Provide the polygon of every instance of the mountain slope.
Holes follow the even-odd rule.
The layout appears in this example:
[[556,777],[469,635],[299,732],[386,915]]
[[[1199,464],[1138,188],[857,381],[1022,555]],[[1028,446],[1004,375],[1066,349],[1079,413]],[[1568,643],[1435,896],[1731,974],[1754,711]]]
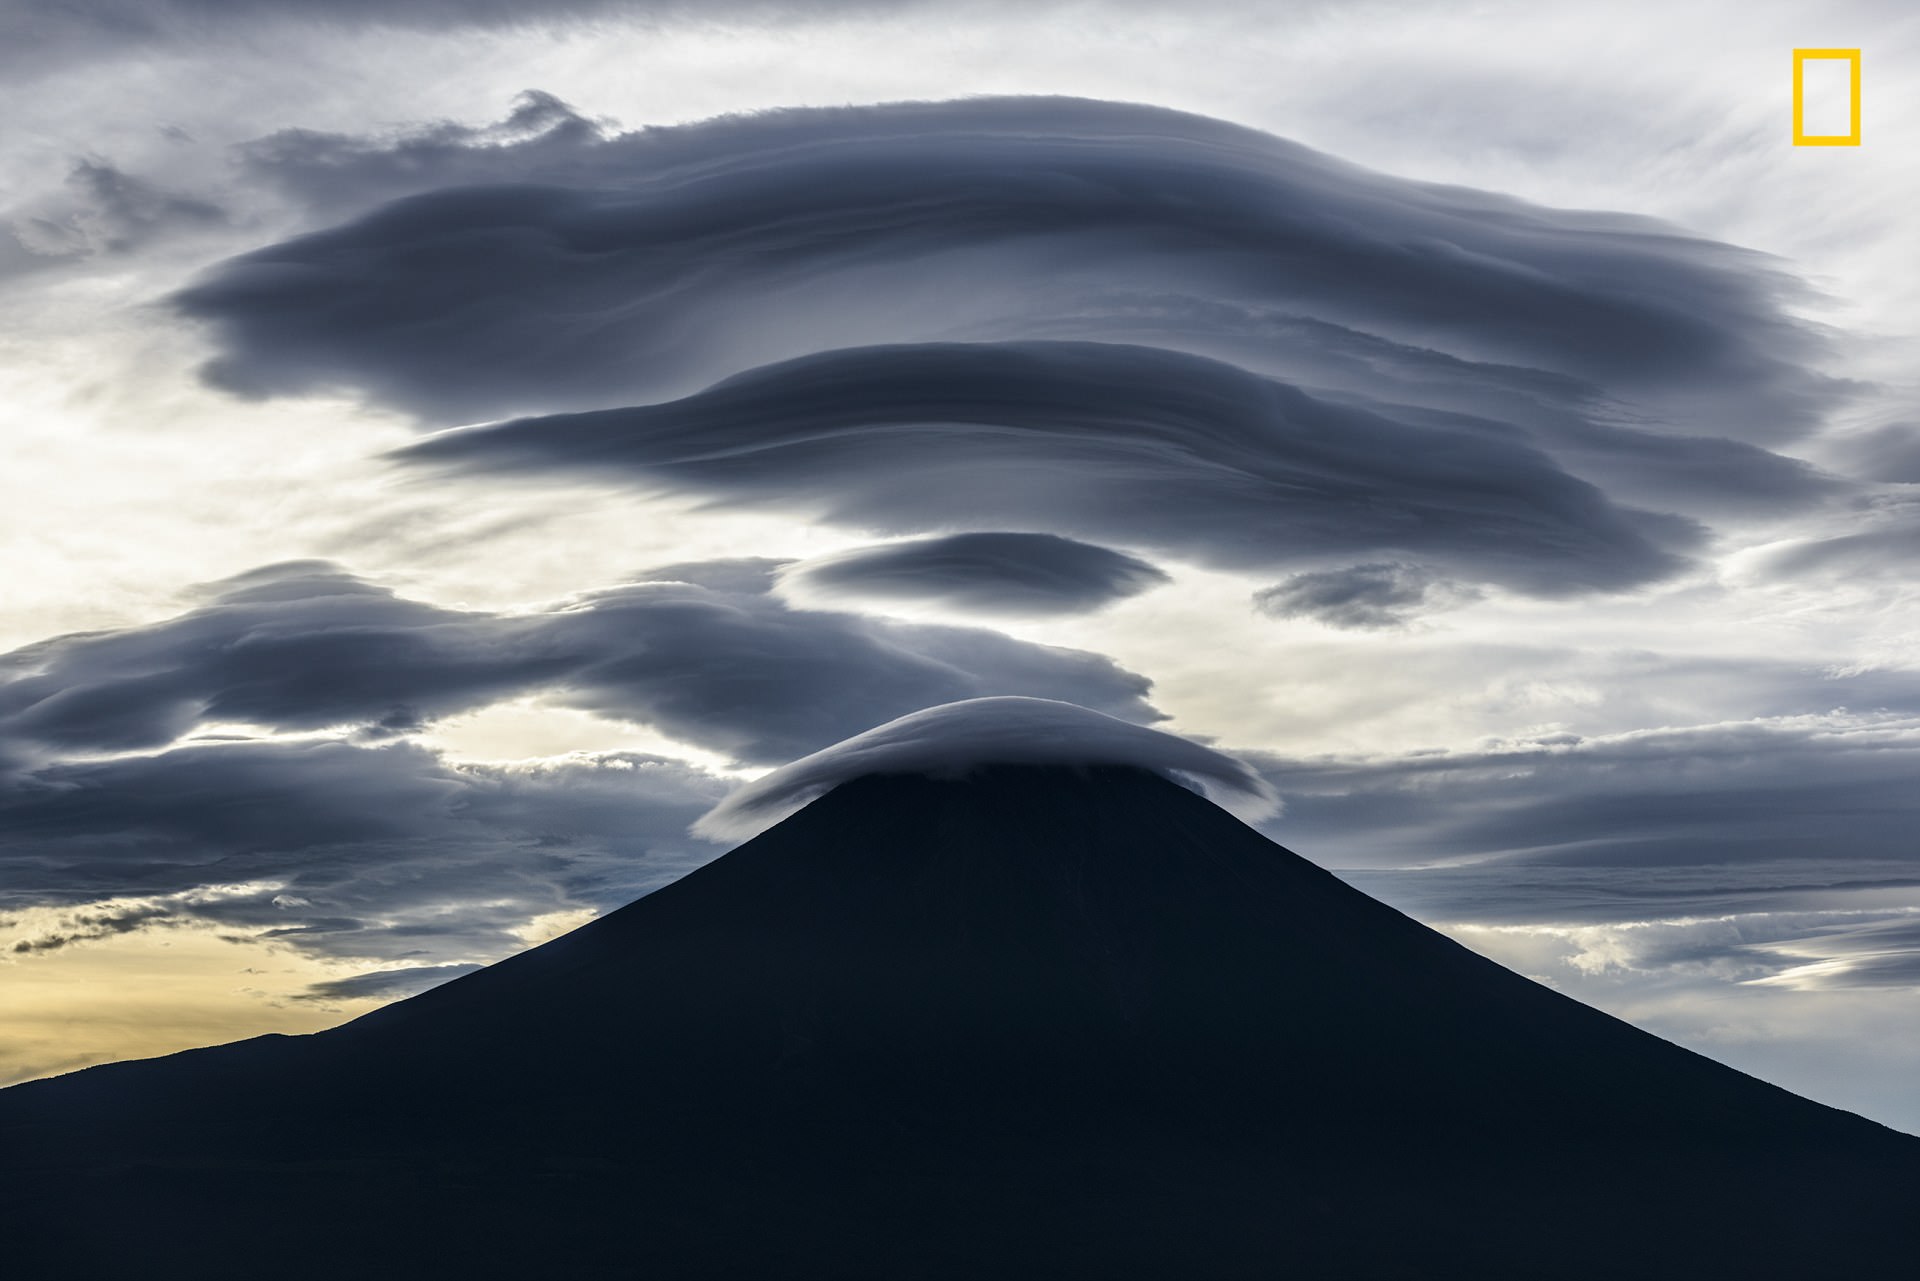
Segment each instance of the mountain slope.
[[709,866],[562,939],[337,1029],[89,1070],[0,1092],[0,1164],[21,1226],[14,1255],[80,1276],[650,1276],[679,1278],[1811,1276],[1893,1266],[1920,1245],[1911,1217],[1920,1141],[1788,1094],[1645,1034],[1502,969],[1346,886],[1178,785],[1136,768],[1001,767],[959,781],[881,775],[850,781]]

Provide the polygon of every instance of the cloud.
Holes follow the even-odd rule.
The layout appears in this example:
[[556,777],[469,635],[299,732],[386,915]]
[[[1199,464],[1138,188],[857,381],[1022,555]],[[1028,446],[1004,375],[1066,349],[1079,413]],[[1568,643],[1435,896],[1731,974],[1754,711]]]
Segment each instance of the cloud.
[[865,547],[791,564],[780,573],[782,595],[805,601],[861,600],[930,603],[987,614],[1051,614],[1088,612],[1169,581],[1167,575],[1145,561],[1113,550],[1047,534],[979,532]]
[[8,40],[0,49],[0,61],[22,77],[97,60],[237,44],[252,53],[263,44],[305,42],[330,32],[399,30],[449,33],[462,30],[553,29],[595,20],[710,21],[718,15],[773,24],[881,12],[909,0],[683,0],[379,0],[132,0],[9,0],[6,10]]
[[1817,928],[1795,932],[1754,946],[1780,959],[1788,968],[1759,981],[1771,985],[1814,991],[1841,988],[1920,988],[1920,918],[1920,907],[1878,916],[1859,914],[1815,922]]
[[769,593],[778,561],[734,561],[672,567],[538,610],[502,614],[450,609],[406,599],[324,562],[295,562],[253,570],[211,588],[207,604],[153,626],[56,637],[0,657],[0,750],[28,760],[51,753],[141,750],[170,744],[208,723],[238,723],[289,732],[352,727],[371,737],[407,734],[439,718],[530,693],[545,693],[552,701],[638,723],[744,761],[782,763],[882,720],[932,704],[989,693],[1059,694],[1141,721],[1159,717],[1145,700],[1149,682],[1094,654],[1027,643],[983,629],[913,624],[791,608]]
[[215,585],[207,605],[153,626],[54,637],[0,657],[0,740],[24,740],[57,749],[139,749],[169,744],[205,721],[237,721],[288,729],[316,729],[355,722],[395,731],[416,728],[426,720],[519,690],[540,674],[563,670],[533,653],[514,663],[515,649],[490,618],[406,600],[327,563],[306,561],[264,567]]
[[[1331,809],[1312,783],[1290,789],[1286,841],[1351,857],[1468,857],[1491,852],[1488,862],[1341,872],[1356,887],[1450,933],[1472,948],[1609,1009],[1642,1009],[1651,992],[1717,1010],[1739,990],[1868,991],[1920,987],[1920,862],[1903,836],[1917,817],[1903,779],[1920,760],[1920,742],[1908,727],[1829,718],[1825,734],[1795,736],[1807,726],[1722,727],[1596,743],[1584,758],[1574,743],[1556,745],[1566,757],[1552,770],[1518,752],[1438,762],[1437,774],[1419,778],[1415,762],[1400,762],[1398,784],[1347,791]],[[1529,849],[1499,854],[1500,846],[1524,830]]]
[[1893,484],[1920,484],[1920,421],[1893,421],[1844,435],[1826,437],[1822,443],[1848,471],[1878,482]]
[[1920,931],[1914,923],[1919,906],[1889,908],[1840,908],[1811,912],[1783,910],[1620,920],[1593,924],[1500,924],[1456,923],[1444,927],[1465,943],[1498,956],[1519,954],[1581,981],[1611,978],[1654,982],[1669,992],[1691,986],[1726,998],[1732,986],[1821,991],[1920,987]]
[[1145,769],[1195,785],[1217,803],[1251,820],[1269,815],[1278,807],[1273,793],[1258,774],[1233,757],[1181,737],[1138,726],[1057,700],[996,696],[929,708],[876,727],[772,772],[737,789],[695,824],[694,832],[712,839],[742,840],[758,833],[840,784],[870,774],[907,773],[958,776],[987,764],[1125,765]]
[[[765,825],[844,778],[878,770],[958,770],[984,760],[1134,764],[1186,779],[1250,817],[1272,810],[1271,792],[1245,765],[1210,748],[1065,704],[1026,698],[988,698],[928,710],[857,736],[727,795],[727,783],[685,763],[629,753],[500,764],[457,763],[409,742],[363,746],[337,740],[199,742],[157,753],[48,765],[0,784],[0,943],[23,956],[139,930],[210,926],[235,939],[293,948],[314,956],[419,967],[464,965],[495,959],[524,945],[534,922],[614,907],[707,861],[716,850],[687,833],[697,820],[704,840],[727,839]],[[315,999],[343,999],[346,992],[329,989]]]
[[1364,630],[1400,628],[1426,610],[1445,608],[1472,598],[1472,594],[1416,565],[1387,562],[1357,565],[1343,569],[1299,574],[1255,594],[1254,605],[1262,613],[1275,618],[1311,618],[1333,627]]
[[1920,895],[1920,870],[1910,861],[1853,857],[1844,851],[1821,850],[1790,858],[1677,865],[1652,874],[1641,866],[1535,864],[1507,859],[1467,864],[1404,868],[1347,868],[1338,874],[1359,888],[1431,923],[1529,929],[1545,925],[1564,930],[1683,923],[1743,921],[1784,916],[1813,923],[1843,913],[1856,920],[1862,911],[1897,914]]
[[414,995],[483,968],[474,964],[452,964],[433,966],[416,966],[372,972],[311,984],[306,992],[293,999],[326,1003],[344,1000],[369,999],[391,999]]
[[1555,936],[1573,945],[1566,963],[1588,976],[1616,971],[1686,973],[1740,983],[1774,983],[1795,966],[1785,958],[1822,939],[1887,929],[1912,930],[1911,910],[1867,911],[1841,909],[1815,912],[1775,911],[1614,921],[1602,924],[1540,927],[1515,926],[1469,927]]
[[602,713],[644,721],[673,736],[749,761],[783,762],[883,720],[941,701],[999,693],[1075,698],[1132,721],[1162,719],[1146,700],[1149,681],[1096,654],[1023,642],[983,629],[896,622],[849,615],[791,610],[770,595],[667,582],[638,584],[589,594],[580,601],[615,651],[570,681],[565,702]]
[[1218,568],[1326,574],[1361,564],[1414,563],[1436,578],[1550,597],[1629,589],[1673,576],[1705,538],[1700,519],[1776,517],[1848,494],[1850,483],[1761,446],[1805,434],[1851,390],[1815,371],[1827,340],[1787,312],[1806,292],[1770,259],[1629,216],[1571,212],[1368,172],[1255,130],[1155,107],[1056,97],[774,111],[629,132],[531,92],[497,125],[436,124],[376,137],[282,131],[245,148],[245,170],[339,223],[222,264],[173,300],[214,339],[209,378],[246,397],[346,390],[431,423],[495,422],[408,453],[480,469],[556,467],[900,536],[1014,529],[1150,549]]
[[523,696],[636,722],[745,760],[783,762],[910,710],[988,691],[1063,693],[1142,721],[1159,717],[1145,700],[1147,681],[1094,654],[1027,643],[985,629],[914,624],[789,607],[772,593],[784,560],[736,559],[672,564],[614,586],[518,613],[454,609],[409,599],[324,561],[270,564],[201,589],[190,611],[147,626],[55,637],[0,657],[0,906],[24,920],[7,946],[23,957],[121,934],[191,925],[318,956],[434,967],[489,961],[525,945],[529,922],[614,906],[712,857],[686,830],[725,790],[721,780],[686,763],[629,753],[504,764],[455,763],[404,738],[438,718]]
[[98,158],[77,159],[67,177],[64,194],[15,208],[7,216],[7,227],[20,246],[40,258],[77,258],[122,254],[173,233],[201,231],[226,225],[227,211],[207,199],[167,190]]
[[518,94],[504,119],[478,127],[442,120],[370,136],[304,129],[285,129],[239,145],[235,150],[239,166],[251,179],[295,198],[301,206],[325,217],[356,213],[397,198],[446,187],[488,186],[537,180],[592,182],[600,155],[617,132],[609,123],[586,116],[552,93],[528,89]]
[[1824,713],[1596,736],[1554,735],[1467,751],[1375,758],[1258,761],[1263,773],[1289,804],[1286,821],[1269,827],[1276,838],[1335,864],[1378,867],[1488,860],[1569,868],[1672,869],[1788,860],[1883,861],[1911,869],[1920,866],[1912,835],[1920,807],[1912,781],[1920,767],[1920,725],[1910,704],[1905,710]]
[[[1802,290],[1769,260],[1641,218],[1548,209],[1494,194],[1378,175],[1258,131],[1155,107],[1055,97],[777,111],[623,134],[590,127],[542,98],[514,137],[441,129],[373,143],[320,135],[280,135],[254,149],[253,165],[293,189],[407,194],[360,218],[237,258],[177,297],[182,312],[209,323],[222,352],[209,369],[220,384],[251,396],[343,387],[442,424],[682,395],[739,369],[836,347],[978,338],[1126,338],[1148,312],[1208,314],[1193,338],[1224,359],[1250,347],[1328,347],[1322,362],[1379,359],[1403,372],[1500,365],[1507,389],[1558,400],[1583,387],[1636,406],[1628,427],[1775,441],[1807,430],[1840,389],[1807,370],[1822,341],[1782,310]],[[1305,339],[1274,345],[1261,332],[1277,323]]]
[[[1265,303],[1191,279],[1165,280],[1167,265],[1142,250],[1139,277],[1071,277],[1057,262],[990,277],[1005,294],[998,311],[940,331],[921,313],[887,317],[886,337],[919,331],[939,336],[1098,339],[1207,355],[1313,388],[1396,404],[1401,415],[1423,408],[1425,426],[1448,431],[1447,413],[1517,424],[1570,469],[1629,502],[1706,513],[1774,513],[1816,501],[1843,488],[1807,463],[1716,435],[1675,434],[1672,425],[1619,402],[1594,380],[1519,364],[1468,358],[1436,349],[1434,334],[1403,342],[1313,314],[1307,302]],[[246,170],[324,216],[356,213],[398,197],[462,187],[588,187],[698,163],[709,150],[811,142],[831,113],[792,112],[623,134],[545,94],[529,92],[503,122],[479,128],[443,122],[380,138],[286,130],[244,148]],[[675,381],[668,366],[680,360],[710,379],[745,364],[820,348],[823,330],[813,322],[768,334],[762,298],[728,315],[726,337],[713,350],[738,355],[729,365],[683,350],[663,358],[659,377],[641,376],[623,347],[610,368],[571,368],[564,388],[524,381],[509,399],[548,404],[615,379],[586,400],[701,383],[695,377]],[[831,284],[839,270],[821,263],[822,290],[832,287],[836,332],[843,342],[873,308],[887,309],[892,286],[861,292]],[[1056,101],[1032,104],[1037,115],[1059,114],[1062,129],[1074,128],[1073,112],[1112,111],[1115,124],[1140,108]],[[1755,272],[1754,319],[1768,314],[1768,290],[1788,288],[1748,259]],[[1750,412],[1692,416],[1737,436],[1752,429]],[[980,295],[982,280],[972,277],[943,301],[943,314],[956,314]],[[1840,389],[1805,374],[1807,405],[1825,404]],[[938,254],[912,268],[915,275],[941,276]],[[503,415],[476,402],[453,418]],[[1208,123],[1159,111],[1157,122]],[[868,117],[909,108],[861,108]]]
[[1758,562],[1763,575],[1790,578],[1806,578],[1892,580],[1900,585],[1911,581],[1916,558],[1920,556],[1920,503],[1900,497],[1878,504],[1878,510],[1867,513],[1852,532],[1794,541],[1766,552]]
[[411,743],[369,747],[320,739],[194,744],[159,753],[45,766],[0,785],[0,898],[10,930],[0,932],[8,947],[27,955],[119,933],[196,924],[329,957],[445,963],[491,960],[523,946],[529,921],[549,914],[617,906],[711,858],[714,849],[685,835],[688,825],[726,791],[725,782],[686,763],[628,753],[509,764],[454,763]]
[[857,527],[907,533],[931,525],[1043,526],[1063,535],[1133,542],[1216,566],[1261,569],[1387,552],[1417,556],[1459,577],[1548,597],[1627,588],[1672,574],[1684,563],[1669,547],[1692,545],[1699,532],[1685,520],[1620,508],[1499,424],[1459,420],[1445,433],[1394,418],[1391,409],[1330,402],[1221,362],[1162,350],[1090,343],[897,345],[826,353],[739,375],[689,398],[660,405],[517,421],[437,435],[398,453],[407,462],[516,472],[542,467],[604,475],[626,471],[644,484],[794,510]]
[[[53,951],[77,943],[101,939],[177,922],[182,919],[178,907],[163,900],[133,901],[121,900],[95,904],[60,914],[51,925],[28,933],[17,934],[7,946],[7,951],[16,956]],[[0,919],[0,928],[9,923]]]
[[[1026,320],[1019,328],[1033,337],[1063,339],[1092,337],[1206,355],[1363,405],[1389,405],[1394,416],[1439,432],[1455,429],[1456,417],[1509,424],[1571,471],[1627,502],[1706,515],[1776,514],[1846,492],[1849,486],[1811,464],[1724,435],[1679,433],[1662,415],[1635,408],[1594,381],[1521,365],[1464,358],[1275,307],[1137,290],[1088,293],[1072,317]],[[1736,416],[1718,422],[1708,413],[1695,424],[1703,430],[1744,436],[1751,426]],[[1824,400],[1838,399],[1841,389],[1831,385]]]

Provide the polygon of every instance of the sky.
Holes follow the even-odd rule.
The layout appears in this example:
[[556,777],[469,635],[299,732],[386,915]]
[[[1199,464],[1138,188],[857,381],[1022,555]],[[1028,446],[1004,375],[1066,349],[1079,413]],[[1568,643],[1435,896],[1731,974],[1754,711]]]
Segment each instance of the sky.
[[[904,714],[983,695],[1057,699],[1233,754],[1279,799],[1262,831],[1474,949],[1670,1039],[1823,1101],[1920,1133],[1920,704],[1914,552],[1920,549],[1920,244],[1908,222],[1920,196],[1920,14],[1886,4],[1259,3],[273,3],[0,2],[0,553],[0,1082],[261,1033],[322,1028],[565,931],[725,851],[725,824],[689,829],[733,790]],[[1790,60],[1795,47],[1862,49],[1862,146],[1792,147]]]

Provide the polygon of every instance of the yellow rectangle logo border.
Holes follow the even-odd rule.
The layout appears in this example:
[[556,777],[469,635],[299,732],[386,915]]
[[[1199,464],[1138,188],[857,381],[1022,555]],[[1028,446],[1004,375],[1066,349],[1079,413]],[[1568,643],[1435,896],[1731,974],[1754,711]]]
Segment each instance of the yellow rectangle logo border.
[[[1793,50],[1792,123],[1794,146],[1859,146],[1861,141],[1861,51],[1857,49],[1823,49],[1810,48]],[[1809,60],[1846,60],[1850,65],[1850,116],[1851,132],[1844,135],[1808,135],[1804,128],[1804,65]]]

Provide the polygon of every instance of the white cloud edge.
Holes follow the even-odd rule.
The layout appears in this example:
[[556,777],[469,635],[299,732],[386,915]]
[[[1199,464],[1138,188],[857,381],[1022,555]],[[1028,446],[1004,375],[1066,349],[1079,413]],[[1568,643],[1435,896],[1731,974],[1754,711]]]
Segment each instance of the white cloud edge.
[[1249,823],[1277,814],[1281,805],[1269,782],[1237,758],[1178,736],[1131,723],[1066,702],[1032,697],[1000,696],[959,701],[916,711],[792,762],[736,789],[691,826],[694,835],[717,842],[742,841],[762,832],[844,782],[872,774],[927,774],[949,778],[991,764],[1113,765],[1134,766],[1198,786],[1209,799]]

